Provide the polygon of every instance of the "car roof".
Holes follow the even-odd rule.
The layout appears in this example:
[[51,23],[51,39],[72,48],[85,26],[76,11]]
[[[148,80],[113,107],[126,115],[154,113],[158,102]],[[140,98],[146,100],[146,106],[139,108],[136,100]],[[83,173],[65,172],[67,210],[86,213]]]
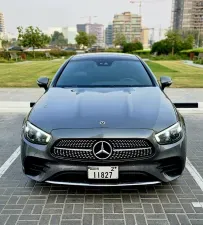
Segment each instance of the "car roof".
[[74,60],[72,61],[77,60],[75,61],[80,60],[97,59],[112,59],[117,60],[115,59],[126,60],[126,59],[133,60],[138,60],[140,59],[136,56],[131,54],[117,53],[84,53],[86,54],[81,54],[73,56],[71,59],[71,61]]

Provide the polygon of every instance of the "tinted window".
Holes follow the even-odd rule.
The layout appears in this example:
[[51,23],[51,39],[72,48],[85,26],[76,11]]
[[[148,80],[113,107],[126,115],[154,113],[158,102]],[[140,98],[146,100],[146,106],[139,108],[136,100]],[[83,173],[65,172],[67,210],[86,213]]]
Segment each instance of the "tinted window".
[[152,86],[152,82],[148,74],[143,66],[140,61],[130,60],[112,60],[109,59],[105,60],[88,60],[70,61],[65,68],[57,82],[56,86],[61,87],[80,86],[82,87],[86,86],[90,87],[105,86],[148,86]]

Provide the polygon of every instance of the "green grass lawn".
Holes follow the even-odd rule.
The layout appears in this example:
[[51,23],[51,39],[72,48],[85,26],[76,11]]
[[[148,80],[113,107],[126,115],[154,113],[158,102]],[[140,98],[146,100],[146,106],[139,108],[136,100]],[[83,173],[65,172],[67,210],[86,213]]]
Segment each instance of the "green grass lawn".
[[[149,65],[152,69],[158,80],[163,75],[172,77],[173,83],[171,87],[190,88],[203,88],[203,69],[191,66],[185,65],[183,62],[179,61],[156,61],[157,66],[151,66],[149,61]],[[165,67],[168,69],[170,68],[171,72],[166,70],[164,71],[162,67]],[[162,68],[160,72],[159,68]]]
[[20,63],[4,64],[0,64],[0,87],[37,87],[36,80],[41,76],[45,76],[50,78],[54,77],[53,76],[65,60],[61,60],[59,61],[31,61]]
[[[0,66],[0,87],[37,87],[36,82],[37,78],[41,76],[46,76],[52,78],[55,73],[60,66],[65,60],[60,60],[58,61],[37,61],[18,63],[7,64],[1,63]],[[190,66],[186,65],[179,61],[161,61],[151,62],[147,62],[147,63],[158,79],[163,75],[172,77],[173,81],[172,87],[199,87],[203,88],[203,69]]]
[[161,72],[159,73],[163,72],[164,73],[167,72],[171,72],[169,73],[173,72],[177,72],[176,70],[172,69],[157,63],[150,61],[147,62],[147,63],[150,68],[154,73],[159,72],[157,73]]

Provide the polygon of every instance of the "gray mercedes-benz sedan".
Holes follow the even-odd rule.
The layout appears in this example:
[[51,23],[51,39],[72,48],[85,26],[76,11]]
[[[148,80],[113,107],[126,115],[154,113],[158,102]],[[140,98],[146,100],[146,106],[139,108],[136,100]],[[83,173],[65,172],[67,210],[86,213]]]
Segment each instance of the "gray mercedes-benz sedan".
[[22,167],[25,174],[36,181],[56,184],[94,186],[120,186],[150,184],[156,184],[162,182],[169,182],[179,177],[184,170],[186,159],[186,129],[184,120],[173,104],[163,91],[165,87],[172,85],[170,77],[162,76],[159,83],[145,62],[138,57],[126,54],[98,53],[94,54],[85,54],[73,56],[62,65],[50,83],[48,77],[38,78],[38,85],[46,90],[23,121],[21,151]]

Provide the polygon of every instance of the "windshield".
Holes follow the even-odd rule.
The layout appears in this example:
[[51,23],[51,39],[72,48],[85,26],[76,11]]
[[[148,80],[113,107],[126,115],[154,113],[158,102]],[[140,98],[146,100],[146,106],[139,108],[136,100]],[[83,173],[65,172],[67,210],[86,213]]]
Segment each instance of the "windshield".
[[147,72],[144,67],[140,61],[132,60],[120,60],[104,59],[100,60],[73,60],[68,63],[66,67],[63,71],[56,84],[56,87],[101,87],[112,86],[117,87],[124,86],[129,87],[127,86],[144,87],[153,86],[152,82]]

